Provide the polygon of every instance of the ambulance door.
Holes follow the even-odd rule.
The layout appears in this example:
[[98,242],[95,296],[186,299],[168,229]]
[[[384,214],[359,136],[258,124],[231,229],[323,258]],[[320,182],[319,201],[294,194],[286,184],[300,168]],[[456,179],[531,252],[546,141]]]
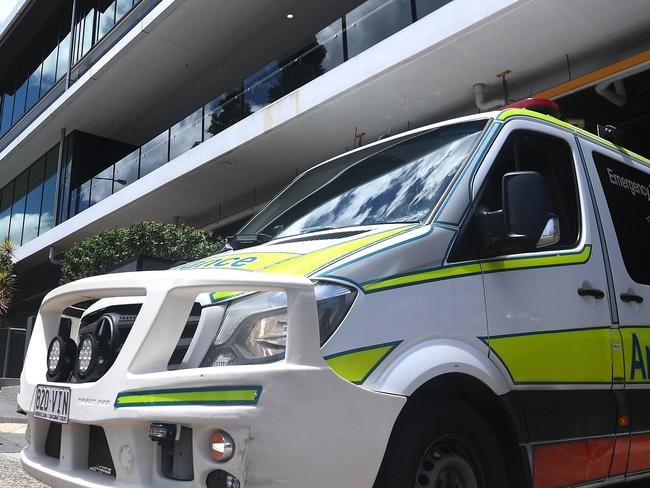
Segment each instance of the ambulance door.
[[482,186],[475,199],[478,211],[497,212],[503,209],[502,185],[504,174],[521,171],[536,171],[544,177],[549,195],[551,210],[559,220],[560,237],[558,243],[545,247],[518,248],[512,241],[498,242],[482,260],[491,358],[513,382],[513,394],[521,404],[529,427],[534,487],[563,486],[607,478],[615,446],[616,403],[612,389],[612,324],[604,259],[591,196],[575,138],[570,132],[548,125],[520,120],[506,124],[503,142],[490,168],[483,168]]
[[581,139],[580,143],[588,166],[604,231],[613,279],[617,318],[622,336],[625,365],[625,396],[626,404],[621,414],[628,414],[631,433],[627,473],[632,474],[650,469],[650,388],[650,167],[629,157],[607,149],[593,142]]

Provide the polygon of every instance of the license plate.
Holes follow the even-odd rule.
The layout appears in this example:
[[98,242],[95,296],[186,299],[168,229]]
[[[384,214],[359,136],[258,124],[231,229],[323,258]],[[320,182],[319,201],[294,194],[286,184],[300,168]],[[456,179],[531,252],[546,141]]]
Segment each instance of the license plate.
[[37,385],[34,410],[34,417],[52,421],[53,422],[67,424],[69,419],[71,392],[70,388],[44,385]]

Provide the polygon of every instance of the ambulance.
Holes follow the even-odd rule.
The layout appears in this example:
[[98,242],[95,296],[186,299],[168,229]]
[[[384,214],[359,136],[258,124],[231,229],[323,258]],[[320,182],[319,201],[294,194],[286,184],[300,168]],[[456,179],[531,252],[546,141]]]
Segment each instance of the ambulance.
[[[28,446],[20,454],[25,471],[52,487],[271,488],[540,488],[611,485],[650,476],[650,161],[613,143],[613,129],[602,138],[549,115],[554,103],[535,99],[512,108],[450,120],[389,137],[338,156],[303,173],[246,224],[222,253],[166,271],[112,274],[80,280],[54,289],[42,302],[27,354],[18,401],[29,420]],[[60,319],[68,306],[95,300],[67,334]]]

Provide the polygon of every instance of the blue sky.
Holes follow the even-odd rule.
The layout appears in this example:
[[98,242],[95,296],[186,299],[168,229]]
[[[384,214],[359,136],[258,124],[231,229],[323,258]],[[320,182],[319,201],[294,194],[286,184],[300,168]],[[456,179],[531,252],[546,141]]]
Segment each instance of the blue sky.
[[15,6],[18,2],[18,0],[0,0],[0,27],[3,26],[7,17],[12,11]]

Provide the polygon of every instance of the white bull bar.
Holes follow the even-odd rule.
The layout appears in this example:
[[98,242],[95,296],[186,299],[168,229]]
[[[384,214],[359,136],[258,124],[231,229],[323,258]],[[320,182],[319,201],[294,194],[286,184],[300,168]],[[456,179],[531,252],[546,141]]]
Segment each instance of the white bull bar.
[[[238,477],[243,488],[280,486],[287,488],[346,486],[371,487],[383,455],[393,423],[404,403],[404,398],[365,390],[338,377],[328,366],[321,356],[317,311],[313,283],[304,277],[219,270],[173,270],[116,274],[84,279],[58,288],[45,297],[35,324],[22,375],[19,405],[29,414],[32,442],[22,453],[23,465],[30,474],[56,487],[205,486],[206,475],[213,469],[223,469]],[[70,305],[86,300],[118,296],[145,297],[142,307],[117,359],[105,375],[94,383],[65,384],[71,388],[70,423],[62,428],[60,460],[51,458],[43,450],[50,423],[32,417],[35,385],[48,383],[45,376],[49,341],[58,333],[61,312]],[[285,359],[273,364],[187,369],[167,372],[167,364],[198,294],[234,291],[280,291],[286,293],[288,308],[287,344]],[[242,386],[261,386],[261,397],[258,405],[216,406],[138,406],[116,409],[116,396],[124,392],[201,387],[206,385],[223,387]],[[147,430],[152,421],[175,423],[193,428],[194,482],[177,482],[160,475],[158,447],[148,439]],[[87,468],[88,424],[104,427],[116,471],[115,479],[91,472]],[[207,455],[208,438],[217,428],[228,431],[237,442],[236,457],[222,465],[215,464]]]

